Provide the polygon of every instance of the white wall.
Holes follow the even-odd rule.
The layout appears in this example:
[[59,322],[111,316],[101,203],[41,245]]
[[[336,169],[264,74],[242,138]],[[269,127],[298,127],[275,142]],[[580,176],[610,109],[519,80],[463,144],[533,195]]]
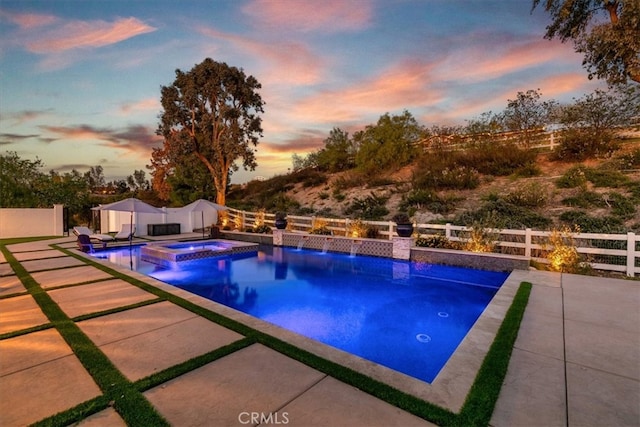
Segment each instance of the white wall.
[[54,205],[52,209],[44,208],[40,209],[32,208],[0,208],[0,238],[32,237],[51,236],[64,236],[63,211],[63,205]]

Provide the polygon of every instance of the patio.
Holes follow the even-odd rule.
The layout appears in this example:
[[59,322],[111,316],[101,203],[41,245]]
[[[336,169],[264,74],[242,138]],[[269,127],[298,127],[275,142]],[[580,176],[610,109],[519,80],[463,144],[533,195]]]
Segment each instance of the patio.
[[[55,303],[130,382],[171,369],[192,358],[225,350],[229,353],[143,391],[144,396],[170,424],[177,425],[255,425],[260,416],[272,415],[262,424],[319,425],[433,425],[420,418],[259,343],[249,342],[240,334],[84,262],[50,246],[75,247],[73,237],[12,245],[7,247],[37,287],[41,288]],[[528,281],[534,285],[491,423],[495,426],[568,426],[640,425],[640,291],[639,282],[533,271],[515,271],[508,280],[517,283]],[[0,333],[5,337],[0,342],[0,424],[21,425],[33,423],[101,396],[102,391],[55,328],[45,328],[50,322],[0,252],[0,297]],[[173,294],[203,308],[228,316],[237,316],[204,299],[153,281],[145,276],[109,265],[112,269]],[[85,419],[81,424],[126,425],[111,406]],[[463,402],[466,392],[451,390],[452,400]]]

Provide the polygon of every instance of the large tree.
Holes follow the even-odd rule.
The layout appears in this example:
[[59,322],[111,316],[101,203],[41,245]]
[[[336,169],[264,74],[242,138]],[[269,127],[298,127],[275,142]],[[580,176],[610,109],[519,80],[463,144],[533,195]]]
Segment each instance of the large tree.
[[375,174],[395,168],[399,168],[408,164],[418,155],[418,143],[425,136],[426,131],[406,109],[401,115],[391,115],[387,113],[381,116],[376,124],[366,126],[365,130],[356,132],[353,139],[358,149],[355,160],[356,166],[366,174]]
[[[548,25],[545,38],[552,39],[558,37],[561,41],[574,40],[575,51],[584,54],[583,64],[587,69],[590,78],[595,77],[605,79],[611,84],[626,83],[628,79],[640,83],[640,0],[544,0],[543,3],[546,11],[551,15],[552,23]],[[542,0],[533,0],[533,9],[540,4]]]
[[355,167],[355,148],[353,142],[350,140],[348,132],[341,130],[340,128],[334,127],[330,132],[329,136],[324,141],[325,147],[317,152],[317,158],[318,168],[330,172],[338,172]]
[[557,105],[556,101],[541,101],[542,95],[539,89],[537,90],[529,90],[526,92],[518,92],[515,100],[508,99],[507,107],[502,113],[501,117],[503,125],[506,130],[512,131],[520,133],[522,142],[528,145],[531,143],[531,137],[532,133],[544,127],[550,121],[550,117]]
[[640,86],[628,84],[611,87],[606,91],[597,89],[592,93],[575,100],[572,104],[561,107],[558,112],[558,119],[565,129],[559,147],[555,149],[554,157],[558,159],[580,161],[599,155],[607,155],[618,149],[617,132],[622,128],[628,128],[640,114]]
[[[183,163],[179,160],[193,156],[205,165],[213,181],[217,196],[217,203],[224,205],[229,178],[233,171],[238,170],[237,160],[242,159],[244,170],[254,170],[257,165],[255,154],[255,148],[262,133],[260,113],[264,112],[263,107],[264,103],[258,93],[261,85],[254,77],[245,75],[243,70],[208,58],[187,72],[176,70],[176,78],[172,85],[161,87],[161,103],[163,108],[157,133],[164,137],[164,147],[153,152],[152,166],[162,164],[169,165],[162,171],[157,171],[165,176],[171,176],[171,165]],[[158,183],[154,174],[154,186]]]

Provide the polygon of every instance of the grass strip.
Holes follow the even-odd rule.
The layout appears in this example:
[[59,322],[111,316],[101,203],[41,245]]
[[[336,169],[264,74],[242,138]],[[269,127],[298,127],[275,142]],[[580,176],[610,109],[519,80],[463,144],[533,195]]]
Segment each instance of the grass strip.
[[[0,300],[12,298],[17,296],[26,295],[29,293],[25,291],[20,291],[10,294],[8,294],[0,296]],[[0,277],[2,277],[1,275]]]
[[0,340],[12,338],[19,336],[24,335],[35,332],[37,332],[53,328],[53,325],[50,323],[44,323],[46,324],[39,325],[32,327],[0,334]]
[[74,407],[32,424],[31,427],[49,427],[68,426],[73,425],[83,420],[88,417],[97,413],[109,407],[110,403],[109,398],[105,394],[84,402]]
[[75,322],[78,322],[103,316],[117,313],[158,303],[165,300],[161,298],[156,298],[150,300],[144,301],[137,303],[96,312],[80,315],[70,319]]
[[528,301],[532,287],[532,283],[522,282],[489,350],[477,375],[458,417],[458,426],[488,426],[508,368],[513,348]]
[[158,426],[169,425],[166,421],[122,373],[112,363],[109,359],[60,308],[29,274],[4,245],[0,245],[0,249],[20,280],[42,310],[70,347],[76,356],[114,407],[128,425],[151,425]]
[[244,338],[232,343],[191,359],[179,364],[153,374],[139,380],[134,383],[135,387],[141,392],[145,391],[187,373],[199,368],[207,364],[245,348],[255,343],[254,340]]

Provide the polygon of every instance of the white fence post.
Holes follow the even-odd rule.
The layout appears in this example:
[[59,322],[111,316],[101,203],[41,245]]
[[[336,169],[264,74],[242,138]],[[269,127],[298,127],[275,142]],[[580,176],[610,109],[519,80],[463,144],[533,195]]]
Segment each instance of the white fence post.
[[445,228],[445,236],[447,240],[451,239],[451,225],[450,223],[446,223]]
[[627,232],[627,249],[626,270],[627,276],[633,277],[635,268],[635,244],[636,242],[635,233],[631,232]]
[[393,226],[394,222],[393,221],[389,221],[389,226],[388,231],[389,229],[389,233],[388,237],[390,241],[391,240],[393,239]]
[[64,205],[60,204],[53,204],[53,221],[52,234],[56,236],[62,236],[64,233],[63,228],[64,230]]
[[531,258],[532,242],[532,231],[530,228],[526,228],[525,231],[525,251],[524,256],[527,257]]

